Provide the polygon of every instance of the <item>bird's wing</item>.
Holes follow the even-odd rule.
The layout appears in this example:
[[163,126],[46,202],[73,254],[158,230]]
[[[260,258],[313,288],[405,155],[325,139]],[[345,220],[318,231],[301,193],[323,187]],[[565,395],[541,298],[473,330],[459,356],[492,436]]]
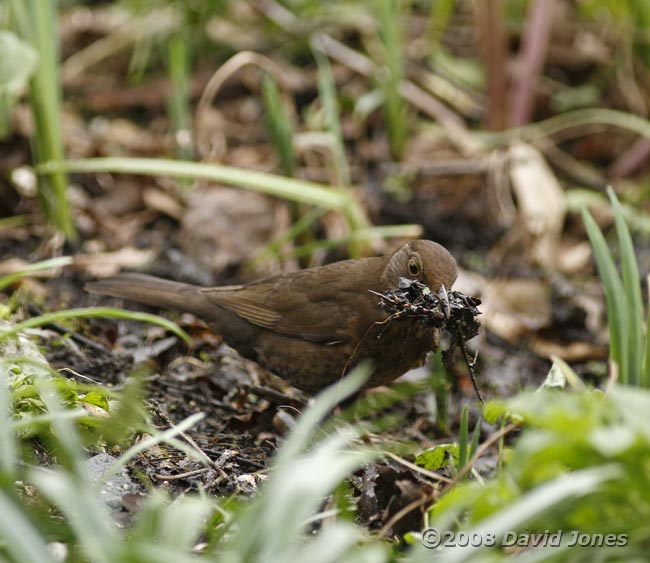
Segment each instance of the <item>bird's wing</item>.
[[290,337],[299,338],[315,342],[331,344],[348,341],[357,337],[354,330],[358,318],[373,317],[368,321],[373,322],[375,317],[381,314],[364,285],[356,271],[348,268],[337,268],[333,266],[312,269],[284,276],[277,276],[244,286],[232,288],[211,288],[202,290],[209,301],[233,311],[239,316],[256,325]]

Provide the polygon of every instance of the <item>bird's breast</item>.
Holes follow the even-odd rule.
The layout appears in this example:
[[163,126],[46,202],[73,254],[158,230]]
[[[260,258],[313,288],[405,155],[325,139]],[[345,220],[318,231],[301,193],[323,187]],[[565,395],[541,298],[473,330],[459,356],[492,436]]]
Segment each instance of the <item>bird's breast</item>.
[[413,368],[421,366],[425,360],[428,352],[436,348],[437,343],[436,330],[411,319],[393,319],[375,324],[367,333],[365,338],[360,341],[354,353],[354,364],[365,358],[370,358],[376,368],[367,386],[380,385],[391,381]]

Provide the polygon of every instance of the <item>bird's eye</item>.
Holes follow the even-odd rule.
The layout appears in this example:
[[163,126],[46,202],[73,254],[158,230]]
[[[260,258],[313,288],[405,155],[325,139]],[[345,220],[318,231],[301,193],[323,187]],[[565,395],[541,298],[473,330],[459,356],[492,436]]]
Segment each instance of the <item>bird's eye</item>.
[[415,260],[416,259],[410,259],[408,263],[408,267],[409,273],[410,275],[415,277],[420,275],[420,268],[418,264]]

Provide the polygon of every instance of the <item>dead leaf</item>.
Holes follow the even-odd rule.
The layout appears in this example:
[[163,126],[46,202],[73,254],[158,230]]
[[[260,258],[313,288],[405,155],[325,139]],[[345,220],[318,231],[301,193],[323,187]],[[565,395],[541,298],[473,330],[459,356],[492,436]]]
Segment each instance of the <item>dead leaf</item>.
[[155,252],[150,249],[143,250],[132,247],[126,247],[116,251],[111,252],[92,254],[81,254],[76,256],[74,260],[74,265],[79,268],[87,272],[94,277],[107,277],[116,274],[125,268],[140,268],[147,263],[153,260],[155,256]]
[[230,188],[214,188],[197,191],[188,198],[188,207],[183,218],[180,243],[185,253],[194,261],[209,271],[219,273],[230,265],[236,265],[254,257],[287,228],[289,221],[288,209],[285,204],[258,193]]
[[[0,261],[0,275],[2,276],[15,273],[20,272],[26,269],[31,263],[22,259],[18,258],[12,258]],[[45,270],[37,273],[40,276],[47,276],[51,277],[55,270]]]
[[551,292],[548,283],[539,280],[529,279],[511,279],[494,281],[486,286],[482,296],[483,319],[486,327],[500,337],[512,343],[516,343],[523,336],[550,325],[552,319],[550,298]]
[[534,261],[545,267],[555,269],[557,258],[556,247],[563,227],[566,210],[563,190],[549,165],[537,149],[524,143],[516,143],[510,149],[510,173],[512,186],[518,203],[520,221],[523,227],[532,238],[531,255]]
[[569,245],[567,244],[561,244],[557,250],[556,266],[558,270],[566,274],[574,274],[583,270],[591,263],[592,253],[592,249],[590,243],[585,241]]
[[100,418],[105,419],[110,418],[110,415],[108,411],[96,405],[89,403],[85,402],[81,402],[81,406],[92,416],[96,418]]
[[142,195],[145,205],[150,208],[154,209],[171,217],[178,220],[182,218],[184,210],[183,207],[179,201],[168,193],[162,190],[154,188],[145,188]]
[[99,197],[89,200],[88,204],[96,215],[110,215],[118,217],[122,217],[128,214],[141,210],[143,206],[142,181],[127,177],[122,177],[117,181],[111,181],[104,194]]
[[557,357],[568,362],[582,362],[597,359],[606,359],[608,355],[607,347],[590,342],[583,342],[577,341],[565,343],[556,342],[542,338],[537,337],[531,342],[530,347],[537,355],[548,358]]

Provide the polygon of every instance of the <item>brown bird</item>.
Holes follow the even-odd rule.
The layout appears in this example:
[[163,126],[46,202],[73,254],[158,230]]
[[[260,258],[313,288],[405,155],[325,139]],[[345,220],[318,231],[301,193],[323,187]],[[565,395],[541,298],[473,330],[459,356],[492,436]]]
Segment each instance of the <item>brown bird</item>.
[[87,284],[86,288],[91,292],[129,299],[145,304],[189,312],[202,319],[231,346],[241,354],[288,381],[292,385],[309,393],[314,393],[336,381],[362,360],[371,359],[374,370],[364,387],[372,387],[387,383],[424,362],[427,352],[435,348],[436,329],[426,327],[415,319],[404,318],[387,321],[388,315],[379,306],[379,298],[370,291],[383,292],[398,287],[400,277],[418,280],[435,292],[443,286],[449,291],[457,276],[456,261],[444,247],[428,240],[415,240],[406,244],[389,256],[346,260],[297,272],[269,277],[244,285],[205,288],[138,274],[125,274]]

